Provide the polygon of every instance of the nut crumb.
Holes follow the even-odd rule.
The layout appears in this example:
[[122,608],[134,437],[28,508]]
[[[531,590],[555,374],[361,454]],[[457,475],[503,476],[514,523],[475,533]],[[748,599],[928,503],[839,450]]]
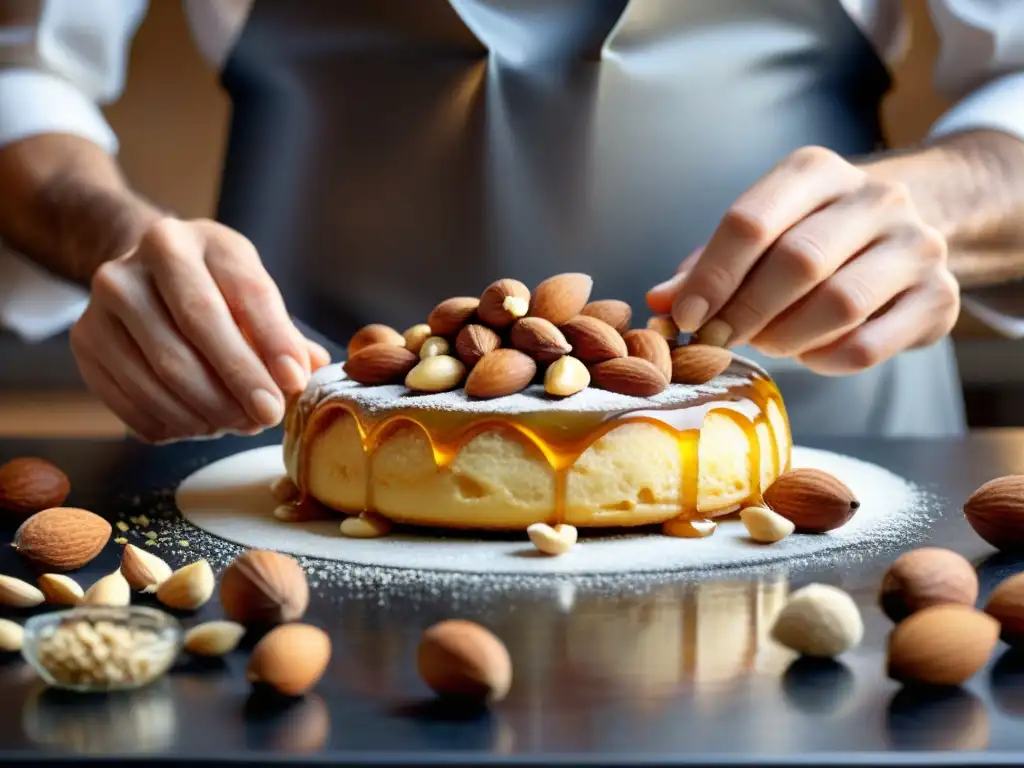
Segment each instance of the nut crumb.
[[155,540],[158,538],[158,534],[156,532],[152,531],[148,531],[145,533],[145,537],[150,540]]
[[143,542],[144,546],[156,546],[157,542],[153,539],[147,539]]
[[116,523],[117,529],[122,532],[127,532],[129,529],[129,525],[122,520],[121,520]]
[[190,546],[189,542],[186,540],[182,539],[177,542],[179,546],[187,548]]
[[117,544],[124,545],[128,543],[128,540],[124,537],[118,537],[113,540]]

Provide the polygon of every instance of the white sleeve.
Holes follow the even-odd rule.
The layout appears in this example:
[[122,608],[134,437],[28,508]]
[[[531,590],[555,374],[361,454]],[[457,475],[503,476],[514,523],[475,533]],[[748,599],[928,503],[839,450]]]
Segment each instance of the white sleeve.
[[[25,138],[46,133],[66,133],[86,138],[112,154],[116,153],[118,141],[99,107],[117,99],[123,91],[129,45],[147,9],[147,0],[28,0],[14,4],[14,11],[0,17],[0,147]],[[76,286],[57,279],[34,264],[0,245],[0,326],[32,342],[57,334],[73,324],[86,305],[87,294]]]

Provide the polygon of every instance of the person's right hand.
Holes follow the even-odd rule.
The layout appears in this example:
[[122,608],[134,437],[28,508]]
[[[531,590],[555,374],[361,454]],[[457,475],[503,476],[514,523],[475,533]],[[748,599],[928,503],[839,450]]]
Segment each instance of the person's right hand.
[[135,250],[102,266],[93,276],[91,302],[71,333],[71,346],[87,386],[139,437],[148,442],[165,442],[226,432],[251,434],[281,422],[287,398],[302,392],[312,371],[330,361],[325,349],[305,338],[290,320],[279,290],[263,266],[253,245],[243,235],[210,220],[184,221],[167,218],[151,225]]

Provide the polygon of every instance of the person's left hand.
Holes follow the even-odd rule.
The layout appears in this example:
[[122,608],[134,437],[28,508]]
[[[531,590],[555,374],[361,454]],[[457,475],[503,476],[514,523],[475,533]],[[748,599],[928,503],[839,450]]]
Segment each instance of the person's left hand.
[[684,263],[676,276],[649,291],[648,302],[655,314],[671,313],[682,331],[697,332],[714,318],[715,334],[726,337],[728,347],[748,344],[770,357],[792,357],[822,375],[844,375],[870,368],[907,349],[931,345],[949,333],[959,313],[959,286],[947,266],[947,249],[944,237],[921,218],[904,184],[878,180],[829,150],[807,146],[792,154],[735,201],[704,248]]

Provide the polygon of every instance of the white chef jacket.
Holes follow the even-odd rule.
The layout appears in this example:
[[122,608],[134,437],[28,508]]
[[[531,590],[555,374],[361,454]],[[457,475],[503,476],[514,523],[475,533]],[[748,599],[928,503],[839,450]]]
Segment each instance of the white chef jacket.
[[[56,132],[78,135],[115,154],[119,144],[100,107],[117,99],[123,91],[129,46],[148,8],[148,0],[31,0],[16,7],[28,10],[18,18],[0,18],[0,146],[35,135]],[[933,138],[975,128],[1000,130],[1024,140],[1024,0],[929,0],[929,7],[942,44],[934,74],[937,88],[958,102],[931,127]],[[32,342],[60,333],[75,322],[88,301],[85,291],[52,276],[0,244],[0,326]],[[218,69],[225,63],[252,7],[253,0],[182,0],[197,44],[207,62]],[[869,39],[883,61],[892,62],[904,52],[909,33],[905,10],[900,0],[837,0]],[[1000,297],[1001,305],[982,296],[964,296],[965,307],[1007,334],[1024,337],[1024,318],[1007,314],[1005,293]]]

